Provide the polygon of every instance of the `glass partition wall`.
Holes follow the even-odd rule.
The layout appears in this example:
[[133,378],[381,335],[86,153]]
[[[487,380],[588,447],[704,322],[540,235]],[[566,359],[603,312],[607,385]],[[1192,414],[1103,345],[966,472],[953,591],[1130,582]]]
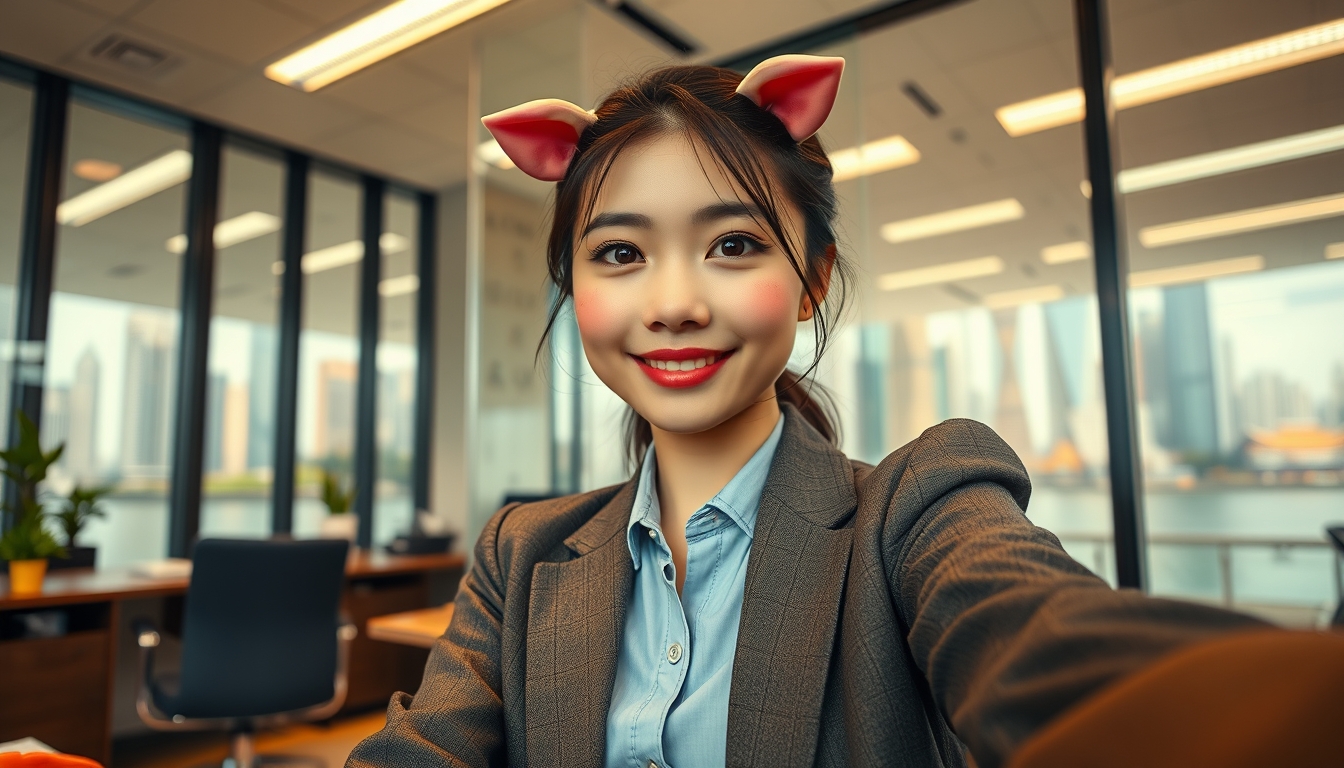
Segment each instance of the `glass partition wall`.
[[[331,470],[349,485],[379,488],[369,547],[410,531],[417,446],[429,445],[427,429],[407,412],[432,392],[432,379],[417,375],[416,324],[432,320],[416,276],[435,246],[417,238],[421,200],[433,205],[433,196],[327,165],[310,171],[307,157],[106,92],[0,60],[0,73],[20,80],[0,79],[0,333],[0,365],[9,375],[0,402],[39,384],[41,407],[30,406],[45,448],[65,446],[44,490],[62,496],[77,486],[106,488],[105,517],[91,520],[78,543],[98,548],[98,566],[115,566],[167,556],[189,556],[194,536],[316,535],[326,510],[316,497],[319,470]],[[359,274],[364,255],[362,194],[387,188],[387,231],[382,235],[383,282],[374,297],[382,306],[382,332],[360,333],[379,316],[361,310]],[[185,259],[214,263],[209,313],[182,304]],[[297,442],[297,514],[276,514],[275,468],[296,466],[277,452]],[[200,218],[217,193],[212,253],[188,241],[188,222]],[[357,427],[356,392],[380,384],[387,394],[371,404],[377,430]],[[364,382],[357,366],[362,335],[380,355],[379,381]],[[361,478],[350,461],[357,446],[381,445],[384,458]],[[285,295],[281,286],[288,255],[302,265],[302,291]],[[179,389],[184,373],[198,362],[207,371],[202,392]],[[204,323],[205,345],[183,345],[184,323]],[[29,168],[40,162],[61,172],[29,189]],[[179,399],[201,397],[202,421],[195,423]],[[200,471],[200,498],[170,490],[193,487],[192,471]],[[198,446],[200,467],[173,458]],[[54,238],[41,235],[43,220],[56,228]],[[54,274],[50,287],[40,277],[46,268]],[[285,351],[284,337],[300,339]]]
[[[1344,282],[1344,92],[1344,60],[1337,42],[1344,34],[1344,14],[1338,6],[1297,0],[1273,4],[1184,0],[1158,4],[1110,1],[1117,79],[1117,124],[1131,258],[1130,305],[1148,516],[1152,591],[1228,604],[1296,625],[1324,623],[1339,599],[1335,556],[1321,538],[1324,526],[1344,524]],[[1191,23],[1217,17],[1220,24]]]

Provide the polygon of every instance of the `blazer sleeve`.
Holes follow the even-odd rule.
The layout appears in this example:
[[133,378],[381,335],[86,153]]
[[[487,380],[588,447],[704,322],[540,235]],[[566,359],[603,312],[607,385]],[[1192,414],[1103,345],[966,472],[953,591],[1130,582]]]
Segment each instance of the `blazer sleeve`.
[[481,768],[506,764],[501,687],[501,633],[505,591],[498,551],[499,531],[512,505],[497,512],[486,525],[474,549],[474,561],[458,592],[452,623],[431,650],[421,685],[414,697],[398,691],[389,702],[386,726],[357,745],[347,760],[346,768],[405,768],[409,766],[450,766],[454,768]]
[[1252,617],[1201,605],[1148,597],[1134,590],[1115,590],[1067,555],[1053,534],[1031,524],[1023,513],[1031,490],[1027,474],[1015,453],[989,428],[974,421],[954,420],[929,430],[887,469],[889,502],[881,540],[889,583],[914,658],[925,677],[935,703],[982,768],[998,768],[1031,733],[1090,694],[1185,645],[1233,631],[1268,626]]

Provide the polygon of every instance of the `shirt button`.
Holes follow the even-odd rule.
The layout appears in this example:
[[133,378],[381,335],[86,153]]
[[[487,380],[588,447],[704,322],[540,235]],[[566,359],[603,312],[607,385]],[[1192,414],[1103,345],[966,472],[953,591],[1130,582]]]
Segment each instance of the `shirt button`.
[[[650,537],[651,538],[656,540],[657,538],[657,532],[654,530],[650,529],[648,532]],[[652,762],[651,765],[653,765]]]
[[648,764],[648,768],[659,768],[659,766],[654,761],[650,760]]
[[668,650],[668,659],[671,664],[677,664],[681,659],[683,655],[683,649],[681,643],[673,643]]

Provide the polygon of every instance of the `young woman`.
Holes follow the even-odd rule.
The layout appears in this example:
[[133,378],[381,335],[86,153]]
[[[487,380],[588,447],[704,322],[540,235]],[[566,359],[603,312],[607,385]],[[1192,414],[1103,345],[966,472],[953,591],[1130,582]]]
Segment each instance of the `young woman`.
[[840,59],[784,55],[748,74],[692,65],[659,70],[610,95],[593,114],[557,99],[534,102],[484,119],[520,170],[558,184],[548,266],[562,300],[572,299],[585,352],[594,372],[633,409],[628,438],[641,466],[625,485],[498,511],[481,534],[449,628],[433,650],[418,694],[393,697],[386,727],[352,752],[348,766],[601,766],[616,767],[965,765],[968,751],[981,768],[997,767],[1038,727],[1097,689],[1184,644],[1258,622],[1238,615],[1113,590],[1066,555],[1053,535],[1026,520],[1029,478],[1012,450],[984,425],[962,419],[939,424],[874,467],[848,460],[835,446],[836,429],[803,380],[786,370],[799,322],[814,322],[821,351],[842,303],[847,268],[833,231],[836,207],[830,164],[815,134],[832,107],[843,65]]

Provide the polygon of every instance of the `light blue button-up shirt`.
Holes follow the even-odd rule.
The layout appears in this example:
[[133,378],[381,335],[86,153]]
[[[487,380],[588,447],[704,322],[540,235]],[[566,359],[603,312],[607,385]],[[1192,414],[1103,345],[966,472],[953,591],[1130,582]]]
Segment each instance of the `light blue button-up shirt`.
[[686,525],[687,571],[681,595],[677,594],[675,567],[661,529],[653,446],[646,453],[627,530],[627,539],[635,570],[633,591],[626,617],[606,730],[606,768],[700,768],[725,765],[729,692],[749,554],[761,494],[782,432],[784,418],[782,414],[768,439],[724,488],[691,516]]

